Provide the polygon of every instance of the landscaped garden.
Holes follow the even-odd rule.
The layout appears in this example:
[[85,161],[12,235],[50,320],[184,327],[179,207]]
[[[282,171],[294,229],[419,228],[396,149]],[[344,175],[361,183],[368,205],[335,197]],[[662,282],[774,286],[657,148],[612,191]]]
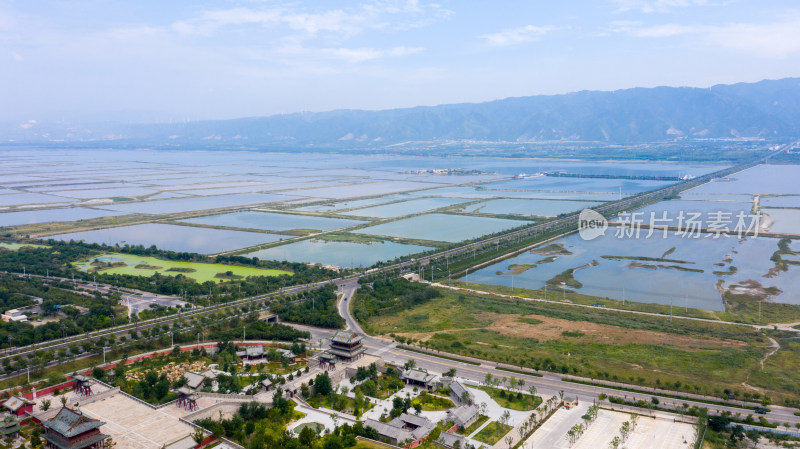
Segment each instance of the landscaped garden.
[[333,387],[328,373],[323,371],[314,378],[310,380],[308,386],[304,385],[301,388],[301,393],[306,399],[309,405],[316,408],[322,407],[339,412],[351,414],[356,416],[360,415],[374,406],[361,391],[355,389],[355,398],[348,397],[349,389],[347,386],[341,386]]
[[535,409],[542,401],[541,397],[536,396],[532,396],[526,393],[510,391],[502,389],[485,386],[478,386],[477,388],[487,392],[491,398],[501,406],[501,407],[519,411],[529,411]]
[[422,391],[418,397],[412,400],[412,406],[418,403],[423,411],[443,411],[455,407],[455,405],[449,398]]
[[386,373],[380,375],[374,363],[367,367],[359,367],[351,382],[361,382],[361,384],[356,386],[354,390],[368,396],[379,399],[385,399],[398,391],[405,386],[399,377],[399,373],[392,367],[388,367]]

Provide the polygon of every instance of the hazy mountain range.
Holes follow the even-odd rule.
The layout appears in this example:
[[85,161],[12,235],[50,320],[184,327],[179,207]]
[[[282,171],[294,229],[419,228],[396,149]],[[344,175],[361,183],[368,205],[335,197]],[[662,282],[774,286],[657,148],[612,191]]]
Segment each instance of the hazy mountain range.
[[781,140],[800,137],[800,78],[699,88],[673,87],[635,88],[611,92],[585,91],[561,95],[518,97],[482,103],[468,103],[376,111],[347,110],[313,113],[302,113],[224,120],[150,124],[69,124],[35,123],[6,125],[0,128],[0,141],[26,142],[107,140],[141,144],[168,144],[172,146],[211,144],[252,147],[283,146],[358,147],[376,147],[408,142],[477,141],[500,142],[587,141],[617,143],[654,142],[682,139],[760,138]]

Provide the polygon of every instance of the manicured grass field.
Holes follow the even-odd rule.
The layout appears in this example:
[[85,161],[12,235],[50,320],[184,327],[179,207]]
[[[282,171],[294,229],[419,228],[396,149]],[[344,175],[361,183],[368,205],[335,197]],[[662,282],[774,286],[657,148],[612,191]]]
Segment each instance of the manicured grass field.
[[514,427],[492,421],[473,438],[476,440],[490,445],[493,445],[504,437],[507,433],[513,429]]
[[[99,273],[131,275],[149,277],[156,273],[169,276],[183,275],[202,283],[206,281],[221,282],[243,279],[249,276],[268,276],[293,275],[288,271],[248,267],[220,264],[174,261],[159,259],[153,257],[116,253],[105,253],[87,260],[72,264],[81,270],[88,272],[96,271]],[[229,271],[233,275],[226,275]]]
[[534,397],[528,394],[522,393],[519,395],[514,392],[507,391],[485,386],[479,386],[478,388],[488,393],[492,399],[502,407],[519,411],[527,411],[535,409],[543,400],[539,397]]
[[6,249],[11,251],[15,251],[22,248],[45,248],[48,246],[44,245],[30,244],[10,243],[0,242],[0,249]]

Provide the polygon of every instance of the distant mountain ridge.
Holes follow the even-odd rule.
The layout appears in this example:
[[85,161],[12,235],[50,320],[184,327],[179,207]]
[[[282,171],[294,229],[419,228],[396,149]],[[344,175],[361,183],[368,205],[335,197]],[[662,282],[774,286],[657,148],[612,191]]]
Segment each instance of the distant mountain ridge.
[[35,125],[23,130],[0,129],[7,138],[32,141],[47,139],[86,140],[107,140],[149,143],[167,143],[174,145],[221,143],[254,147],[271,145],[290,146],[352,146],[375,147],[410,142],[479,140],[493,142],[593,141],[615,143],[658,142],[685,138],[694,139],[757,138],[784,139],[800,137],[800,77],[702,88],[673,87],[635,88],[610,92],[586,91],[559,95],[518,97],[479,103],[454,104],[375,111],[343,110],[314,113],[299,113],[262,117],[177,123],[80,127],[44,132]]

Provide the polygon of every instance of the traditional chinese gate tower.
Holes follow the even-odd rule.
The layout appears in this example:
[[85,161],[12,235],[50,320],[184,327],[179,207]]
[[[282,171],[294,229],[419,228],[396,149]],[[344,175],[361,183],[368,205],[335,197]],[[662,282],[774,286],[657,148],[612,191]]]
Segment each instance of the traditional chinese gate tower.
[[45,440],[44,449],[102,449],[103,441],[110,436],[101,433],[99,428],[106,423],[87,416],[78,411],[65,406],[53,418],[41,422],[46,432],[41,436]]
[[196,402],[198,397],[198,395],[192,390],[186,387],[182,387],[177,390],[178,396],[176,403],[177,406],[183,408],[188,411],[194,411],[199,408]]
[[79,374],[74,376],[75,384],[74,389],[76,393],[80,396],[84,397],[93,394],[92,390],[92,386],[94,383],[91,379],[83,375]]

